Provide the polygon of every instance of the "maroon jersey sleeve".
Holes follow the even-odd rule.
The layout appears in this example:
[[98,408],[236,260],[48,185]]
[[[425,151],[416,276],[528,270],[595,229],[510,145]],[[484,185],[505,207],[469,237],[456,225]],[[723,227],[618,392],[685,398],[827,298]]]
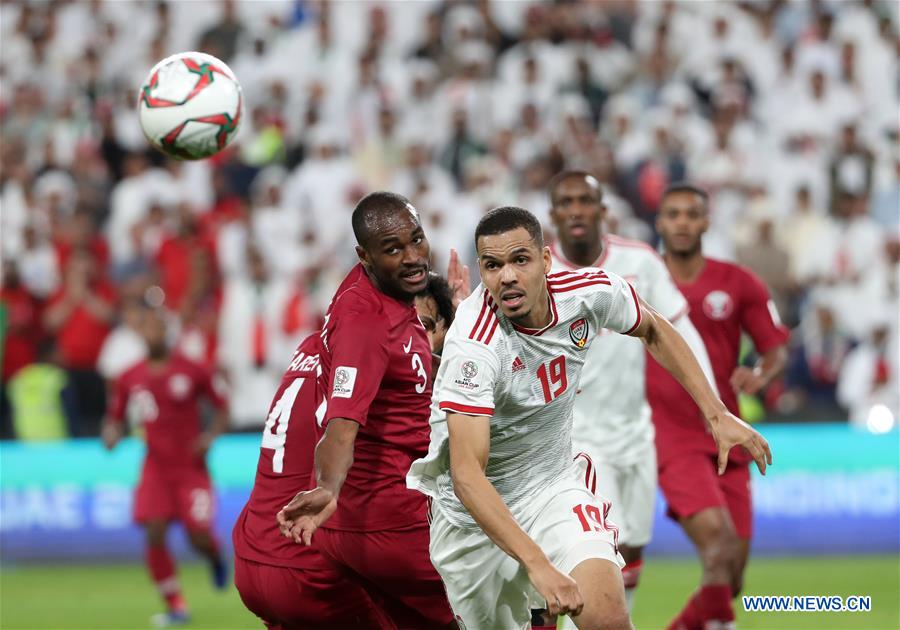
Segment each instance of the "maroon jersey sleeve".
[[742,282],[744,299],[740,315],[741,328],[749,334],[753,341],[757,352],[764,353],[787,342],[790,333],[780,322],[775,305],[770,298],[765,284],[752,272],[742,269],[743,277]]
[[207,398],[214,407],[219,410],[227,409],[226,387],[222,376],[214,371],[202,366],[198,366],[198,374],[197,378],[198,392]]
[[128,374],[127,372],[115,381],[109,405],[109,417],[113,422],[121,423],[125,421],[125,412],[128,401]]
[[330,373],[328,377],[326,393],[328,402],[325,423],[334,418],[347,418],[365,426],[370,405],[375,398],[388,365],[388,323],[386,315],[376,308],[361,301],[340,309],[332,315],[334,326],[328,335],[327,343],[331,351]]

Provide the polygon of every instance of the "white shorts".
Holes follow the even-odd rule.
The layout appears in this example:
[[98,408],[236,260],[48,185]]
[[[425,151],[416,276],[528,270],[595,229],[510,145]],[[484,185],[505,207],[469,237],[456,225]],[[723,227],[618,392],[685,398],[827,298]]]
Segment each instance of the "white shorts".
[[[532,602],[541,602],[540,607],[545,607],[543,601],[531,584],[525,568],[494,544],[479,528],[461,528],[450,523],[435,505],[432,511],[430,551],[431,560],[443,580],[451,606],[462,628],[469,630],[530,628]],[[553,485],[533,502],[545,507],[519,522],[528,535],[537,543],[557,569],[568,575],[579,563],[589,559],[606,559],[621,568],[624,564],[617,550],[615,528],[605,522],[610,507],[588,490],[579,478]]]
[[657,467],[655,447],[651,442],[644,454],[633,464],[624,466],[593,456],[593,461],[596,466],[597,486],[596,493],[603,499],[612,503],[609,518],[619,529],[619,544],[631,547],[643,547],[651,541],[657,491]]

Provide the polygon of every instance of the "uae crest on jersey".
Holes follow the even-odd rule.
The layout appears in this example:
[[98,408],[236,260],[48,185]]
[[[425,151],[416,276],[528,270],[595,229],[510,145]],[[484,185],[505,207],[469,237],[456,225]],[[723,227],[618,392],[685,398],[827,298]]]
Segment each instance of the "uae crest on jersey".
[[584,349],[588,338],[589,330],[589,325],[585,318],[581,318],[570,324],[569,333],[570,338],[577,348]]

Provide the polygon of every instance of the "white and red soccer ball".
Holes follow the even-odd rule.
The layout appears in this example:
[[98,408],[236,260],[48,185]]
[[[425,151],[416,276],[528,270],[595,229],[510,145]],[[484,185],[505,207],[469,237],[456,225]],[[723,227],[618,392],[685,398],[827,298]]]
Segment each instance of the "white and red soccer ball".
[[240,84],[231,70],[225,63],[211,55],[199,52],[184,52],[167,57],[155,65],[140,90],[138,103],[140,124],[145,135],[151,144],[166,154],[177,159],[195,160],[210,157],[225,148],[236,134],[241,121],[243,104]]

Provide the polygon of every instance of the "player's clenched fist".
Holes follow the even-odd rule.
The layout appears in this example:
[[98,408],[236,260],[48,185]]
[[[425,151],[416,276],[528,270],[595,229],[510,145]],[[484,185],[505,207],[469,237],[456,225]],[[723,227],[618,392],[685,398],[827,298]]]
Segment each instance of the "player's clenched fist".
[[557,570],[548,560],[538,568],[529,570],[529,579],[541,595],[546,601],[546,608],[551,616],[568,614],[574,616],[580,615],[584,604],[583,599],[577,584],[573,579]]

